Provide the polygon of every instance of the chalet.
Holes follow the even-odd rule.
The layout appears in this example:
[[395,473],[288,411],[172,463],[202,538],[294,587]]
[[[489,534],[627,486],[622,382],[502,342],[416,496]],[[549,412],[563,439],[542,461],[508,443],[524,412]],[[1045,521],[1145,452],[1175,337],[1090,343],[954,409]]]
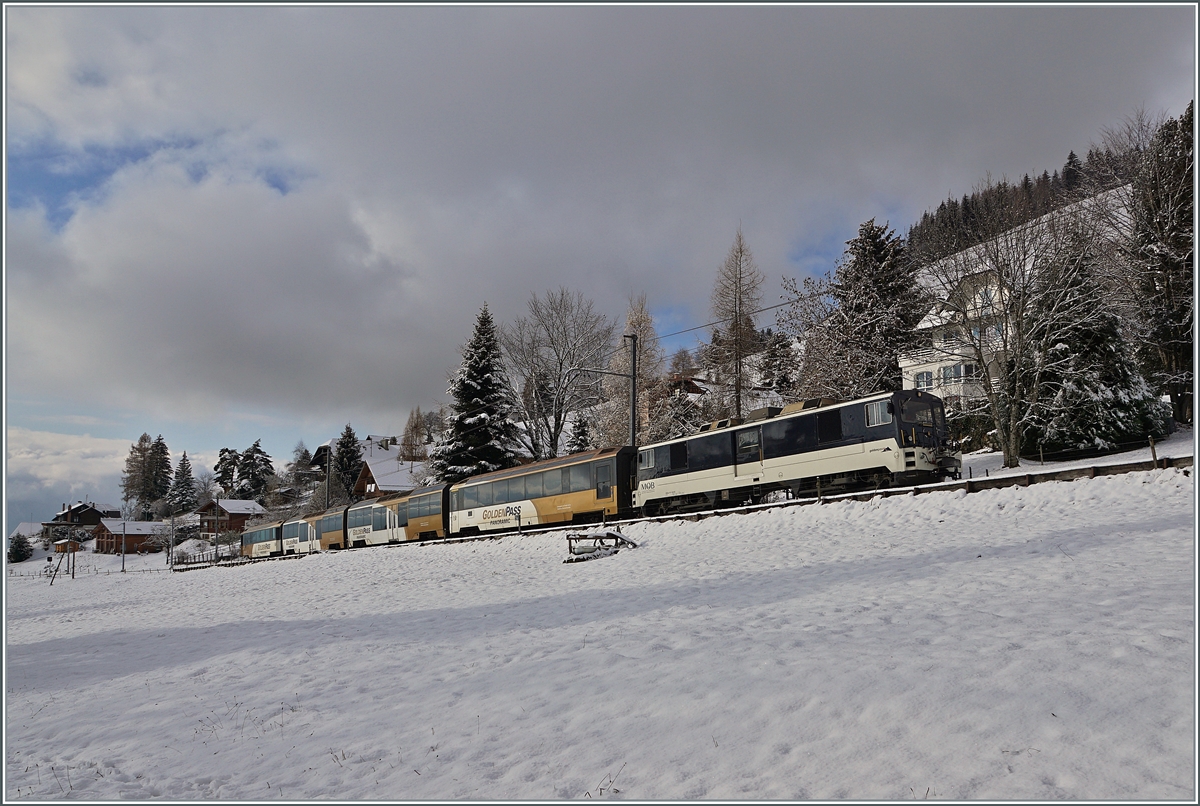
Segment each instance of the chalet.
[[69,506],[64,503],[63,508],[50,522],[45,522],[41,525],[53,529],[63,527],[81,530],[91,534],[104,518],[121,518],[121,513],[118,507],[83,501],[79,501]]
[[403,459],[400,454],[400,450],[394,438],[382,438],[369,436],[366,440],[360,441],[363,453],[363,464],[353,491],[354,495],[360,498],[375,498],[387,494],[408,492],[422,485],[413,479],[414,464]]
[[162,551],[162,537],[169,533],[169,526],[161,522],[133,521],[105,518],[97,527],[94,533],[96,541],[94,551],[98,553],[113,554]]
[[253,500],[229,499],[215,499],[201,506],[195,513],[199,515],[200,529],[199,537],[203,539],[211,539],[220,532],[242,532],[250,519],[266,514],[265,508]]

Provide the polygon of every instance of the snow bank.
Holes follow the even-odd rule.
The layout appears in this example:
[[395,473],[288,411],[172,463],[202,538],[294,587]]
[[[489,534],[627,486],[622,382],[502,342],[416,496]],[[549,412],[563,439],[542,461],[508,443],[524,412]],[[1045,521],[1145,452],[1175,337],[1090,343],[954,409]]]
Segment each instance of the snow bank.
[[179,574],[84,575],[50,587],[38,579],[7,580],[6,798],[337,799],[767,798],[1194,799],[1194,485],[1190,472],[1172,469],[974,493],[941,493],[622,527],[639,548],[591,562],[564,564],[565,531],[464,543],[371,549]]

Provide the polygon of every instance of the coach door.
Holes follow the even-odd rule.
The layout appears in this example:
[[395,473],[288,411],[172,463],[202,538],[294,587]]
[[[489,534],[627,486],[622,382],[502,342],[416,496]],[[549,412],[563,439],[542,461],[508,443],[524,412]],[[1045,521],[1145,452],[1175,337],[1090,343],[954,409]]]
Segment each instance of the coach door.
[[595,492],[597,501],[604,501],[610,499],[612,495],[612,463],[609,461],[594,464],[595,470]]
[[761,442],[761,430],[759,425],[734,432],[735,446],[735,476],[740,479],[744,477],[760,478],[763,472]]

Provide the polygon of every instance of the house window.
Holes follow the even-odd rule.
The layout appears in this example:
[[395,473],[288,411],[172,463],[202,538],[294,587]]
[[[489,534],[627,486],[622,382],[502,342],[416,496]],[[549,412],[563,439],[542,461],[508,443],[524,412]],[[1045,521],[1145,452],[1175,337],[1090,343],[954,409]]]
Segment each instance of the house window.
[[941,381],[943,385],[948,385],[960,383],[964,380],[978,380],[982,377],[978,365],[968,363],[943,366],[941,369]]
[[933,371],[917,372],[915,378],[915,388],[919,390],[932,388],[933,384]]

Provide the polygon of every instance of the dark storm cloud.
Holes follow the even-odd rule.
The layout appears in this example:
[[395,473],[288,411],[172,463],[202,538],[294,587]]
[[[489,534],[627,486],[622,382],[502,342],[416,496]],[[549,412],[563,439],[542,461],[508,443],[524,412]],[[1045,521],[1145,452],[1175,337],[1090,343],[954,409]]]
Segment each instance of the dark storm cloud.
[[[629,295],[646,291],[651,305],[705,319],[713,275],[740,224],[768,278],[827,269],[862,220],[884,218],[901,231],[948,195],[962,195],[984,176],[1053,170],[1139,105],[1178,113],[1191,95],[1195,45],[1192,7],[869,7],[768,8],[9,8],[9,144],[16,158],[47,142],[59,151],[133,155],[82,188],[59,176],[69,195],[25,165],[7,235],[10,390],[93,401],[131,405],[192,418],[247,407],[343,420],[429,406],[441,397],[479,306],[487,299],[501,323],[519,314],[529,294],[561,284],[584,292],[618,318]],[[96,376],[68,384],[53,369],[69,361]],[[61,316],[65,300],[82,300],[78,315]]]

